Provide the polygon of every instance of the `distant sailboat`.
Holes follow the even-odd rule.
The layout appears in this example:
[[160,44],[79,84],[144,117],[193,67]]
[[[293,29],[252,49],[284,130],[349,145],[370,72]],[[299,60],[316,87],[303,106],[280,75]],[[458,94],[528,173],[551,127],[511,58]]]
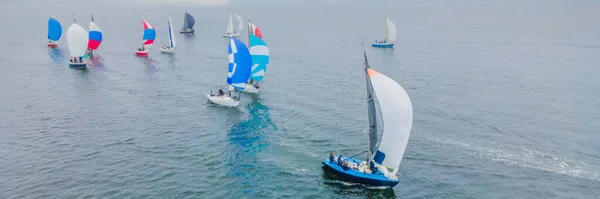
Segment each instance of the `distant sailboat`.
[[[368,150],[367,161],[362,161],[352,157],[330,155],[330,158],[322,161],[325,166],[340,176],[351,181],[379,186],[386,186],[393,187],[399,183],[397,175],[408,141],[413,121],[413,111],[411,101],[405,90],[394,80],[370,68],[365,52],[365,69],[368,112]],[[380,128],[382,136],[379,142],[377,137]],[[381,124],[379,126],[378,119]]]
[[175,44],[176,46],[175,38],[172,25],[171,19],[169,16],[169,22],[168,20],[169,27],[168,31],[169,35],[169,42],[168,46],[164,46],[161,48],[161,52],[165,53],[169,53],[170,54],[174,53],[175,48],[174,50]]
[[393,48],[396,37],[396,26],[386,15],[385,20],[384,30],[385,36],[383,41],[376,41],[371,45],[374,47],[389,48]]
[[74,23],[68,28],[67,33],[67,37],[68,47],[71,57],[69,62],[69,66],[76,68],[86,68],[87,62],[84,57],[88,44],[88,34],[86,30],[81,26],[77,24],[74,19]]
[[62,34],[62,26],[53,16],[49,18],[48,23],[48,33],[47,37],[49,41],[47,45],[49,46],[47,47],[53,48],[57,46],[58,45],[58,41],[60,38]]
[[233,25],[232,13],[230,13],[227,29],[226,33],[222,36],[225,37],[236,37],[240,36],[240,33],[235,31]]
[[220,105],[231,107],[236,107],[239,105],[240,95],[235,96],[230,93],[235,90],[240,91],[245,89],[246,83],[249,79],[251,70],[252,58],[250,52],[248,48],[243,42],[236,38],[230,37],[230,41],[228,46],[229,62],[227,80],[229,86],[229,90],[227,94],[226,94],[221,90],[216,94],[211,91],[211,93],[207,95],[208,100],[213,103]]
[[147,22],[143,19],[142,18],[143,28],[143,30],[144,28],[142,40],[143,38],[143,46],[136,51],[137,56],[147,56],[150,48],[152,47],[156,38],[156,32],[153,26]]
[[[269,49],[266,44],[262,39],[262,35],[260,31],[254,24],[248,23],[249,37],[248,39],[250,48],[250,53],[252,57],[252,64],[250,80],[243,91],[250,93],[258,93],[259,89],[259,82],[263,80],[269,61]],[[255,35],[256,32],[259,35]]]
[[93,15],[92,15],[90,24],[89,25],[89,36],[88,47],[87,52],[88,56],[93,56],[93,51],[97,49],[100,45],[102,41],[102,33],[99,27],[98,26],[94,21]]
[[185,12],[183,26],[183,27],[180,31],[180,33],[193,33],[196,31],[193,29],[195,22],[195,20],[193,16],[186,11]]

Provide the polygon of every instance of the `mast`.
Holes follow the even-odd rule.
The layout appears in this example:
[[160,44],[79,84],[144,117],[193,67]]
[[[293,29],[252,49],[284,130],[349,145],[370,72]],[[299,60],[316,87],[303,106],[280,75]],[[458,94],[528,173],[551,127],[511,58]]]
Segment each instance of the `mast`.
[[93,13],[91,16],[91,21],[94,22]]
[[369,153],[368,160],[371,170],[373,170],[371,163],[373,159],[373,154],[376,150],[375,148],[377,144],[377,115],[373,93],[373,89],[370,78],[368,73],[369,65],[368,60],[366,55],[366,51],[364,51],[364,57],[365,61],[364,63],[365,67],[366,87],[367,93],[368,115],[369,120],[368,121],[368,142],[369,140],[368,149]]

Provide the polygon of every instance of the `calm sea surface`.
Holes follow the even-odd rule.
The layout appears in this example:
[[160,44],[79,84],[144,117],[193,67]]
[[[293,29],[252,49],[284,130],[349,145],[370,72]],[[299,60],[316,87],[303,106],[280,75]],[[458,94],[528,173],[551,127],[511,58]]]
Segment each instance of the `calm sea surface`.
[[[233,1],[227,6],[209,7],[192,4],[167,4],[162,1],[129,1],[22,0],[0,2],[1,19],[0,52],[0,198],[392,198],[597,198],[600,194],[600,40],[600,1],[457,1],[453,4],[442,1],[289,1]],[[372,67],[398,81],[409,92],[414,108],[414,126],[400,171],[400,184],[391,189],[344,182],[322,168],[320,161],[331,152],[353,155],[366,148],[366,105],[361,42],[365,43]],[[231,11],[259,25],[271,52],[271,62],[259,95],[243,95],[240,108],[223,108],[208,103],[205,94],[226,85],[227,40],[221,37]],[[78,23],[87,28],[91,13],[104,33],[104,41],[85,71],[69,69],[67,62],[69,57],[64,33],[58,49],[48,49],[46,37],[47,19],[52,14],[61,22],[65,33],[75,15]],[[192,36],[177,35],[177,52],[171,56],[160,53],[157,47],[167,43],[167,18],[172,16],[176,30],[181,28],[185,9],[196,17],[196,34]],[[158,32],[157,45],[147,58],[136,57],[133,52],[141,45],[142,17],[155,26]],[[382,39],[385,12],[399,27],[396,49],[374,49],[368,45],[376,39]]]

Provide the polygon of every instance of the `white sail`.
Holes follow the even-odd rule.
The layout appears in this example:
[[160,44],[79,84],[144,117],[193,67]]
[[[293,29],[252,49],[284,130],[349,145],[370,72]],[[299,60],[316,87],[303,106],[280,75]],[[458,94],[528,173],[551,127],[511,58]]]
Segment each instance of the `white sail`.
[[241,33],[243,29],[243,21],[241,17],[239,15],[235,14],[236,19],[237,17],[238,22],[237,31]]
[[86,30],[81,26],[75,23],[74,23],[68,28],[67,33],[67,39],[69,51],[72,57],[79,57],[83,56],[86,52],[88,44],[88,34]]
[[230,15],[227,29],[227,33],[234,33],[233,24],[232,15],[230,12]]
[[394,42],[396,38],[396,27],[394,23],[388,18],[386,17],[387,36],[386,40],[387,39],[389,42],[390,43],[394,43]]
[[173,28],[170,16],[169,19],[169,39],[170,43],[169,44],[171,48],[175,47],[176,45],[175,37]]
[[367,69],[372,85],[381,113],[381,119],[383,122],[383,134],[377,151],[374,158],[375,162],[384,166],[394,169],[392,173],[394,175],[396,174],[406,148],[412,126],[413,116],[412,104],[408,95],[404,89],[395,81],[388,77],[371,69]]

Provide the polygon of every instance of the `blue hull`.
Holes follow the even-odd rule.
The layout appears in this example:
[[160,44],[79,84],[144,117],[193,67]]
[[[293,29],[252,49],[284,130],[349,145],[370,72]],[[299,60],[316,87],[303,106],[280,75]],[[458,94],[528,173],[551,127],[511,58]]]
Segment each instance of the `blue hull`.
[[373,48],[374,47],[385,48],[393,48],[394,46],[394,44],[390,43],[372,43]]
[[[336,174],[341,176],[341,177],[351,181],[360,183],[373,185],[378,186],[386,186],[393,187],[400,182],[396,180],[390,180],[385,177],[384,174],[379,171],[374,174],[367,173],[363,173],[359,171],[351,169],[344,170],[342,167],[335,162],[331,163],[328,159],[321,161],[325,166],[336,173]],[[349,162],[353,162],[357,164],[363,161],[342,156],[342,160],[346,160]]]
[[83,63],[69,63],[69,65],[71,68],[80,69],[85,69],[87,64]]

